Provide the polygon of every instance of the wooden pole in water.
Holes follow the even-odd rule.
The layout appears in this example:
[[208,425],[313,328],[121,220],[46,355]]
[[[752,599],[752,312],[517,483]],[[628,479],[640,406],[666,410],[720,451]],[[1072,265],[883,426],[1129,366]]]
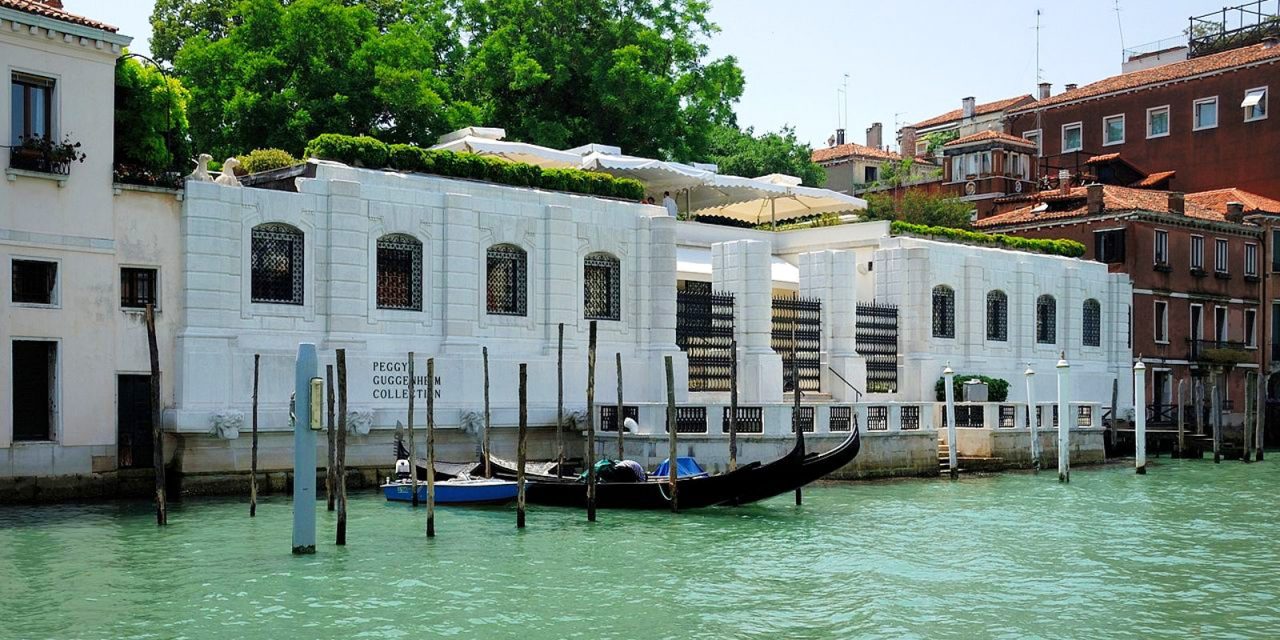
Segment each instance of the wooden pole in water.
[[1145,396],[1145,380],[1146,368],[1140,357],[1133,367],[1133,375],[1135,415],[1135,469],[1137,474],[1146,474],[1146,410],[1141,410]]
[[950,366],[948,361],[943,371],[945,411],[947,423],[949,475],[952,480],[958,479],[958,442],[955,411],[954,384],[954,371]]
[[1185,454],[1185,414],[1184,391],[1185,378],[1178,381],[1177,416],[1177,457],[1182,458]]
[[435,492],[434,465],[435,459],[434,436],[434,358],[428,358],[427,363],[428,386],[427,403],[427,425],[426,436],[427,458],[427,515],[426,534],[428,538],[434,537],[435,533],[434,509],[435,505]]
[[411,505],[416,508],[419,503],[417,488],[416,448],[414,432],[414,397],[415,391],[414,368],[414,352],[408,352],[408,403],[407,418],[411,488]]
[[260,354],[254,354],[254,361],[252,407],[251,427],[252,431],[251,452],[251,485],[250,508],[250,518],[256,517],[257,493],[258,427],[258,403]]
[[563,436],[564,384],[563,353],[564,349],[564,323],[560,323],[558,327],[557,370],[557,408],[555,429],[557,457],[557,477],[563,477],[564,456]]
[[737,434],[738,406],[738,361],[736,340],[732,340],[730,348],[731,352],[730,395],[729,438],[729,461],[728,465],[729,471],[735,470],[737,465]]
[[1211,403],[1210,425],[1212,430],[1212,443],[1213,457],[1215,464],[1221,462],[1220,439],[1220,409],[1221,401],[1219,385],[1218,383],[1219,373],[1217,367],[1211,371],[1210,401]]
[[590,321],[589,336],[587,394],[587,414],[586,418],[587,430],[587,450],[586,460],[588,468],[587,490],[587,511],[588,521],[592,522],[596,521],[596,501],[597,479],[595,465],[595,445],[596,447],[594,424],[594,388],[596,353],[597,331],[596,321]]
[[1255,450],[1256,450],[1255,461],[1264,461],[1264,435],[1266,420],[1266,411],[1267,385],[1260,373],[1256,384],[1255,407],[1256,416],[1255,425]]
[[150,367],[150,413],[152,425],[153,449],[153,463],[155,474],[155,500],[157,525],[167,525],[167,505],[161,406],[160,375],[158,348],[153,305],[147,303],[145,316],[148,340]]
[[[796,335],[795,326],[793,322],[791,336],[791,376],[793,387],[793,401],[792,424],[793,430],[796,434],[797,440],[803,442],[804,438],[802,425],[800,421],[801,397],[800,381],[798,375],[798,360],[796,354]],[[794,494],[796,506],[800,506],[802,502],[802,487],[797,487]]]
[[487,346],[482,347],[483,371],[484,431],[482,439],[482,448],[484,475],[487,479],[492,477],[492,473],[490,457],[491,453],[490,444],[491,421],[489,365]]
[[1037,474],[1041,468],[1041,459],[1038,424],[1039,418],[1037,414],[1034,396],[1034,383],[1033,378],[1035,374],[1030,362],[1024,373],[1026,384],[1027,416],[1027,423],[1029,431],[1031,460],[1033,471]]
[[1246,463],[1252,462],[1253,430],[1256,420],[1254,409],[1256,408],[1254,388],[1256,375],[1252,372],[1245,372],[1246,382],[1244,409],[1245,413],[1244,426],[1242,460]]
[[665,366],[667,401],[666,420],[669,438],[668,477],[672,513],[678,512],[678,458],[677,443],[678,433],[677,426],[672,357],[668,355],[664,357]]
[[347,509],[346,476],[347,402],[347,383],[345,349],[336,349],[336,358],[338,415],[338,426],[336,436],[337,449],[335,454],[336,468],[335,473],[337,484],[337,516],[336,545],[345,546],[346,542]]
[[336,473],[335,469],[336,459],[335,434],[335,406],[334,365],[326,365],[327,393],[327,441],[326,476],[327,511],[335,511]]
[[1072,419],[1070,415],[1070,390],[1069,379],[1070,365],[1065,359],[1064,352],[1057,364],[1058,380],[1058,458],[1059,481],[1063,483],[1069,483],[1070,479],[1069,468],[1070,426]]
[[1193,411],[1195,415],[1196,431],[1197,435],[1202,436],[1205,434],[1203,421],[1204,415],[1204,387],[1202,379],[1197,379],[1193,381],[1192,390],[1192,399]]
[[1110,410],[1111,409],[1110,439],[1113,451],[1116,445],[1117,440],[1118,404],[1118,375],[1113,381],[1113,385]]
[[624,441],[624,412],[625,407],[623,397],[623,374],[621,353],[616,353],[617,386],[617,408],[615,416],[615,424],[617,431],[617,446],[618,450],[617,461],[623,460],[625,456]]
[[525,472],[527,452],[527,364],[522,362],[519,366],[519,415],[517,453],[517,528],[524,528],[526,523],[526,485]]

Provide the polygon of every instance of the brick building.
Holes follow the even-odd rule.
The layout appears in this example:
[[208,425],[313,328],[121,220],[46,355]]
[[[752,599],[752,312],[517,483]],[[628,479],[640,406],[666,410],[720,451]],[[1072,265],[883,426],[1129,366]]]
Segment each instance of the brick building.
[[1225,422],[1240,423],[1244,406],[1245,372],[1269,369],[1269,345],[1277,340],[1276,332],[1266,330],[1275,315],[1263,301],[1265,240],[1262,227],[1252,221],[1259,215],[1280,211],[1279,201],[1234,189],[1186,193],[1097,185],[1044,192],[1020,199],[1014,208],[976,222],[977,229],[1029,237],[1074,239],[1086,244],[1086,258],[1109,264],[1110,271],[1130,274],[1134,286],[1131,316],[1132,354],[1142,356],[1149,368],[1147,396],[1148,414],[1156,424],[1173,421],[1179,382],[1185,380],[1188,403],[1197,382],[1205,386],[1212,365],[1235,361],[1225,374]]
[[[845,131],[841,129],[831,138],[829,147],[813,150],[811,160],[823,167],[826,174],[822,187],[844,193],[852,194],[874,186],[883,178],[883,165],[899,162],[904,158],[901,154],[887,150],[882,145],[882,124],[877,122],[866,129],[866,145],[845,141]],[[933,164],[918,161],[911,166],[911,179],[927,179],[939,168]]]

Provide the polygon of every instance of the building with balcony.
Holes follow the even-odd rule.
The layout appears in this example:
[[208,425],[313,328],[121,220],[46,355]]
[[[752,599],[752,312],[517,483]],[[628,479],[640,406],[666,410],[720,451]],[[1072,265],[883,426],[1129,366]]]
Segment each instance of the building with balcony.
[[867,145],[845,142],[845,133],[842,128],[831,138],[829,147],[813,150],[811,160],[823,167],[826,175],[823,187],[844,193],[857,193],[878,186],[887,178],[903,184],[929,179],[939,170],[938,166],[918,158],[911,163],[909,176],[888,176],[885,171],[887,164],[899,165],[893,169],[901,169],[902,155],[882,147],[882,124],[877,122],[867,129]]
[[898,132],[899,148],[918,158],[923,158],[936,163],[942,163],[942,149],[935,145],[935,149],[930,150],[930,139],[934,138],[940,143],[971,135],[983,131],[1003,131],[1007,111],[1035,102],[1033,95],[1024,95],[980,104],[972,97],[963,97],[961,107],[903,127]]

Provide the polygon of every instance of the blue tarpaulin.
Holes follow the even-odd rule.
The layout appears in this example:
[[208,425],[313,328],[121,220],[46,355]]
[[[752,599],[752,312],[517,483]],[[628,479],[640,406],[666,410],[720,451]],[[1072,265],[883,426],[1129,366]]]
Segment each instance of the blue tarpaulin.
[[[707,475],[704,469],[703,470],[693,457],[677,457],[677,477],[681,478]],[[669,458],[661,462],[650,477],[666,478],[669,474]]]

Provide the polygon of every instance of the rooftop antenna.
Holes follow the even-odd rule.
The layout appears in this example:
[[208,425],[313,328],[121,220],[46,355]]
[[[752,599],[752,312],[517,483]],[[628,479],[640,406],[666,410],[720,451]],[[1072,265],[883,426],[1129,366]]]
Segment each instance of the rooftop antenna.
[[[1035,57],[1036,67],[1036,79],[1037,91],[1039,91],[1039,86],[1042,81],[1042,70],[1040,66],[1040,34],[1041,26],[1040,21],[1041,15],[1041,11],[1038,7],[1036,10],[1036,23],[1035,27],[1036,37],[1036,53]],[[1036,155],[1038,160],[1043,157],[1043,142],[1042,113],[1042,109],[1036,109],[1037,146]]]
[[837,128],[847,128],[848,106],[848,85],[850,74],[844,72],[841,86],[837,88]]
[[1125,46],[1121,14],[1120,4],[1119,0],[1114,0],[1114,9],[1116,16],[1117,24],[1120,40],[1122,55],[1122,64],[1124,61],[1124,56]]

